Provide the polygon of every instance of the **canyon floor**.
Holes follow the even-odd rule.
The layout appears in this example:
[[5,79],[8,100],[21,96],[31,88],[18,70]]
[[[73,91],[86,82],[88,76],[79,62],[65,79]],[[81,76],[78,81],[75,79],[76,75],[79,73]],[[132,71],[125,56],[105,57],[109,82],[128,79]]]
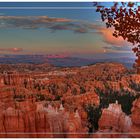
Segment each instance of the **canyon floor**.
[[109,137],[113,138],[120,137],[140,137],[140,75],[136,74],[135,70],[126,68],[123,64],[114,62],[110,63],[107,62],[103,63],[97,63],[93,65],[76,67],[56,67],[49,64],[1,64],[0,67],[0,137],[8,138],[10,137],[19,138],[17,137],[26,138],[32,137],[37,138],[54,138],[58,137],[69,138],[81,138],[85,137],[90,138],[102,138]]

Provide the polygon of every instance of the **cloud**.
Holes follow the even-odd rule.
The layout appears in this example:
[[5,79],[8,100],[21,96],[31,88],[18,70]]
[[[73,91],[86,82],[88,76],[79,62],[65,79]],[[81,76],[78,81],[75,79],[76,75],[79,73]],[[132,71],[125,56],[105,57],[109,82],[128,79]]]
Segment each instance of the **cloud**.
[[51,18],[47,16],[0,16],[0,28],[19,28],[32,29],[36,29],[42,27],[49,27],[49,26],[54,24],[55,23],[64,23],[72,21],[69,19],[61,18],[57,18],[51,17]]
[[103,47],[105,50],[116,51],[122,51],[120,52],[124,51],[122,52],[127,52],[131,50],[131,48],[127,46],[119,47],[121,46],[105,46]]
[[29,29],[33,29],[44,28],[49,29],[53,32],[55,31],[66,30],[73,31],[75,33],[88,33],[95,30],[99,28],[99,25],[94,24],[78,20],[74,20],[65,18],[59,18],[44,16],[0,16],[0,28],[16,28]]
[[119,46],[125,46],[129,44],[125,41],[124,40],[122,37],[119,37],[117,38],[112,35],[113,33],[113,29],[103,28],[102,28],[98,31],[100,31],[104,38],[104,42],[106,42],[108,44]]
[[75,32],[78,33],[87,33],[88,32],[87,29],[83,28],[78,28],[80,29],[76,29]]
[[103,35],[103,38],[105,43],[113,46],[118,47],[130,46],[130,44],[121,37],[119,37],[117,38],[112,35],[113,33],[113,29],[104,28],[100,28],[98,32]]
[[37,18],[39,19],[35,20],[35,22],[39,22],[40,24],[40,22],[44,23],[53,22],[68,22],[73,21],[71,19],[63,18],[57,18],[45,16],[38,16]]
[[97,29],[97,33],[102,35],[103,37],[103,42],[104,42],[106,46],[101,48],[105,49],[104,50],[104,52],[119,52],[123,53],[122,52],[126,53],[131,51],[132,50],[131,48],[131,44],[129,43],[121,37],[117,37],[117,38],[113,36],[113,34],[114,30],[112,28],[108,28],[102,27]]
[[64,24],[56,24],[58,25],[54,25],[49,28],[53,30],[53,31],[60,30],[72,30],[72,28],[67,24],[62,25]]
[[15,53],[22,52],[24,50],[21,48],[0,48],[0,52],[14,52]]
[[90,29],[91,30],[92,29],[88,28],[88,26],[83,23],[79,24],[80,23],[73,23],[75,22],[71,23],[59,24],[53,25],[49,28],[54,31],[59,30],[69,30],[74,32],[75,33],[88,33]]

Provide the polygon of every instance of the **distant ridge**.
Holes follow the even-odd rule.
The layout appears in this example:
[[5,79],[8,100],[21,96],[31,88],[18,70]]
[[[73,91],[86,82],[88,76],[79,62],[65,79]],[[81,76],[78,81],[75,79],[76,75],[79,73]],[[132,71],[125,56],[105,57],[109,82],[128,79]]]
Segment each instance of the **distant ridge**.
[[4,55],[0,56],[0,64],[17,64],[21,63],[38,64],[42,64],[46,63],[51,64],[55,66],[64,67],[69,67],[82,66],[91,65],[100,62],[118,62],[123,64],[127,67],[129,68],[132,67],[133,64],[135,59],[133,58],[124,57],[116,58],[99,59],[87,58],[73,57],[67,56],[63,56],[55,55],[55,57],[51,56],[53,55],[46,56],[48,55]]

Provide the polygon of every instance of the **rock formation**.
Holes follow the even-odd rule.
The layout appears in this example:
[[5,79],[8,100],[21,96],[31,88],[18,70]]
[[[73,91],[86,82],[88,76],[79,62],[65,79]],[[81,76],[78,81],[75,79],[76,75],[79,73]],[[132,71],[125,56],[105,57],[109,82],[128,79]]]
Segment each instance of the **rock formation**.
[[132,113],[131,117],[132,119],[132,127],[130,131],[130,137],[131,137],[139,138],[140,136],[140,98],[136,99],[133,103],[133,106],[131,111]]
[[[89,137],[88,131],[89,115],[86,111],[87,106],[95,107],[101,109],[102,107],[102,114],[99,123],[99,129],[94,137],[128,137],[128,135],[123,135],[123,133],[139,132],[139,114],[139,99],[134,102],[132,110],[131,118],[122,111],[120,103],[113,104],[109,102],[109,108],[103,108],[103,98],[106,98],[106,102],[108,102],[107,96],[113,93],[113,101],[115,97],[121,98],[121,95],[128,95],[133,96],[134,99],[138,98],[140,85],[140,76],[129,72],[122,64],[116,63],[99,63],[94,65],[83,67],[63,68],[59,68],[46,65],[23,64],[9,65],[0,65],[0,127],[1,137],[53,137],[51,138],[60,137]],[[131,135],[131,137],[139,137],[139,135]],[[109,133],[121,133],[120,135],[112,134]],[[109,134],[103,134],[106,132]]]
[[99,122],[99,130],[95,136],[96,137],[127,137],[129,136],[122,133],[128,133],[130,131],[132,123],[131,120],[131,118],[123,113],[122,108],[121,110],[121,105],[116,101],[117,102],[113,104],[109,104],[109,107],[102,110],[102,114],[100,119]]
[[10,107],[5,110],[1,111],[0,118],[1,118],[0,125],[0,132],[2,133],[0,136],[3,137],[53,137],[51,138],[60,137],[81,137],[84,135],[78,135],[81,133],[87,133],[87,130],[86,125],[83,125],[81,116],[79,114],[78,110],[75,112],[71,112],[65,111],[65,109],[61,104],[59,108],[56,108],[51,105],[50,104],[46,107],[44,103],[39,103],[35,104],[28,101],[23,102],[25,103],[17,103],[15,107],[18,109],[15,109]]

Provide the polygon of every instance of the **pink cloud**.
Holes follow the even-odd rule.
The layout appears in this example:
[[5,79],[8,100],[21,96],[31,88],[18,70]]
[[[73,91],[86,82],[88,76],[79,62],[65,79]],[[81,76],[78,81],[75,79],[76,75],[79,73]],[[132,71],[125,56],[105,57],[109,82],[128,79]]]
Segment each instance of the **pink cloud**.
[[71,22],[72,20],[71,19],[61,18],[54,18],[53,20],[56,22]]
[[111,45],[118,46],[118,47],[129,46],[129,43],[126,41],[121,37],[119,37],[117,38],[112,35],[113,33],[113,29],[104,28],[100,28],[99,31],[103,36],[104,38],[104,42]]
[[0,52],[14,52],[15,53],[22,52],[24,50],[22,48],[18,48],[14,47],[15,48],[0,48]]
[[38,23],[42,22],[44,23],[53,22],[68,22],[73,21],[71,19],[63,18],[58,18],[45,16],[41,16],[37,17],[37,19],[33,22],[40,22]]

